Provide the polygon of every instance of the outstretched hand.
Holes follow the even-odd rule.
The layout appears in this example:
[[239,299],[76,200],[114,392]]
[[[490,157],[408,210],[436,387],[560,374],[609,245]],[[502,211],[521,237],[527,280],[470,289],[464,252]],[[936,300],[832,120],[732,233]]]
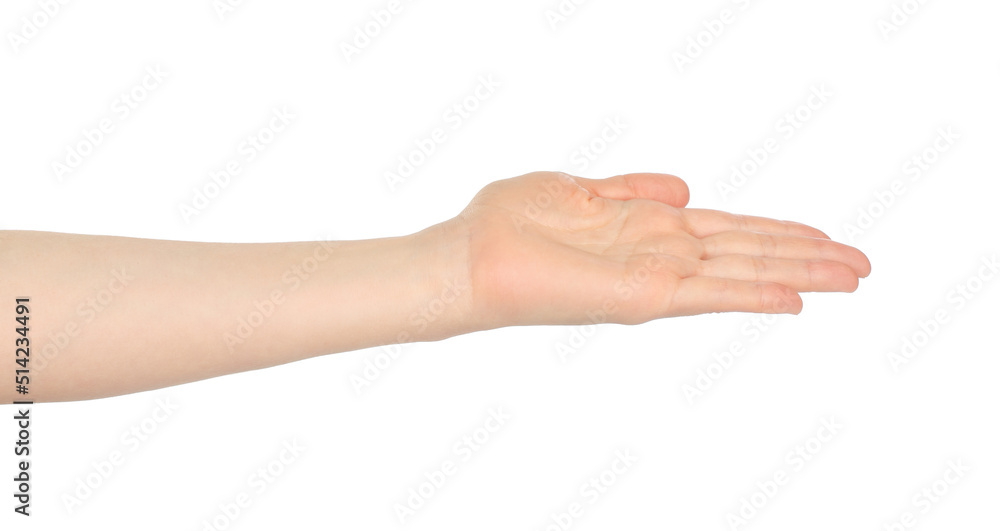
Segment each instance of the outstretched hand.
[[[354,241],[235,244],[173,241],[32,231],[0,231],[0,270],[18,272],[0,278],[0,290],[12,298],[34,293],[44,303],[46,319],[32,319],[32,335],[53,340],[40,348],[44,378],[31,378],[32,396],[35,401],[79,400],[130,393],[280,364],[318,355],[396,343],[438,340],[473,331],[517,325],[612,323],[633,324],[666,317],[726,311],[799,313],[803,291],[853,291],[870,271],[869,261],[859,250],[834,242],[820,231],[801,224],[686,207],[690,193],[682,180],[665,174],[631,174],[595,181],[547,171],[487,184],[456,218],[407,236]],[[98,301],[100,316],[81,320],[81,301]],[[17,400],[13,386],[0,388],[0,404]],[[11,328],[0,340],[15,342]],[[190,311],[193,298],[199,301],[198,311]]]
[[677,177],[660,174],[629,174],[596,181],[554,172],[538,172],[487,184],[455,220],[468,240],[468,268],[474,312],[482,317],[484,328],[528,324],[577,324],[594,322],[639,323],[658,318],[716,312],[799,313],[803,304],[798,292],[850,292],[856,290],[860,278],[869,275],[871,266],[866,256],[855,248],[834,242],[820,230],[799,223],[739,215],[712,210],[686,208],[690,196],[686,184]]

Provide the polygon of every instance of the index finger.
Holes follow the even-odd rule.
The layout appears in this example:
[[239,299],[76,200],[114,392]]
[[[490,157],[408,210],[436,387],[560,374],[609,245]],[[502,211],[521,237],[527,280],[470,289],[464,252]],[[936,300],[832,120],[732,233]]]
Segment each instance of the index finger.
[[829,236],[821,230],[798,222],[777,220],[769,218],[735,214],[709,209],[696,209],[686,208],[680,210],[682,217],[686,222],[692,235],[701,238],[726,231],[743,231],[818,238],[829,240]]

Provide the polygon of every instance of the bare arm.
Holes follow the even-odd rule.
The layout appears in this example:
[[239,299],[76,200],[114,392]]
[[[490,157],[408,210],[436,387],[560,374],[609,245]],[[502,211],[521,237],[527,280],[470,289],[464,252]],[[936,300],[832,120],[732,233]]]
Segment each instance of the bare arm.
[[[11,354],[16,340],[14,298],[30,296],[30,399],[38,402],[89,399],[157,388],[334,353],[397,342],[431,341],[473,331],[513,325],[597,322],[639,323],[658,318],[718,311],[799,313],[799,291],[853,291],[871,268],[863,254],[803,225],[685,208],[689,194],[682,180],[667,175],[639,174],[595,181],[544,171],[487,185],[458,217],[409,236],[364,241],[239,244],[185,242],[25,231],[0,231],[0,318],[8,306],[9,324],[0,328],[0,338]],[[19,399],[14,386],[15,357],[7,354],[0,366],[0,403]]]

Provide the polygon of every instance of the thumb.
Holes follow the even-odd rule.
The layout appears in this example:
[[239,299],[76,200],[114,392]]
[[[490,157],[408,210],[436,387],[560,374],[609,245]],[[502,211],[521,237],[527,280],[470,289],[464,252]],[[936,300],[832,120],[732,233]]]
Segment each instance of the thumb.
[[578,184],[598,196],[614,200],[646,199],[658,201],[679,208],[686,206],[690,198],[688,186],[683,180],[673,175],[654,173],[631,173],[603,179],[591,179],[579,177],[572,177]]

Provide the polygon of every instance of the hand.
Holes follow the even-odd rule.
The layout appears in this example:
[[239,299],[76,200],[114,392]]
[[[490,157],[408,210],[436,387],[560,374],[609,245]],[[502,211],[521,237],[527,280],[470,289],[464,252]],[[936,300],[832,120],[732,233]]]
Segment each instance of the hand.
[[677,177],[659,174],[629,174],[602,180],[586,179],[553,172],[539,172],[487,184],[455,220],[468,239],[468,267],[473,309],[485,328],[530,324],[578,324],[594,322],[640,323],[659,318],[713,312],[799,313],[803,304],[797,292],[822,291],[852,292],[870,271],[868,258],[857,249],[831,241],[825,233],[802,224],[686,207],[689,195],[686,184]]

